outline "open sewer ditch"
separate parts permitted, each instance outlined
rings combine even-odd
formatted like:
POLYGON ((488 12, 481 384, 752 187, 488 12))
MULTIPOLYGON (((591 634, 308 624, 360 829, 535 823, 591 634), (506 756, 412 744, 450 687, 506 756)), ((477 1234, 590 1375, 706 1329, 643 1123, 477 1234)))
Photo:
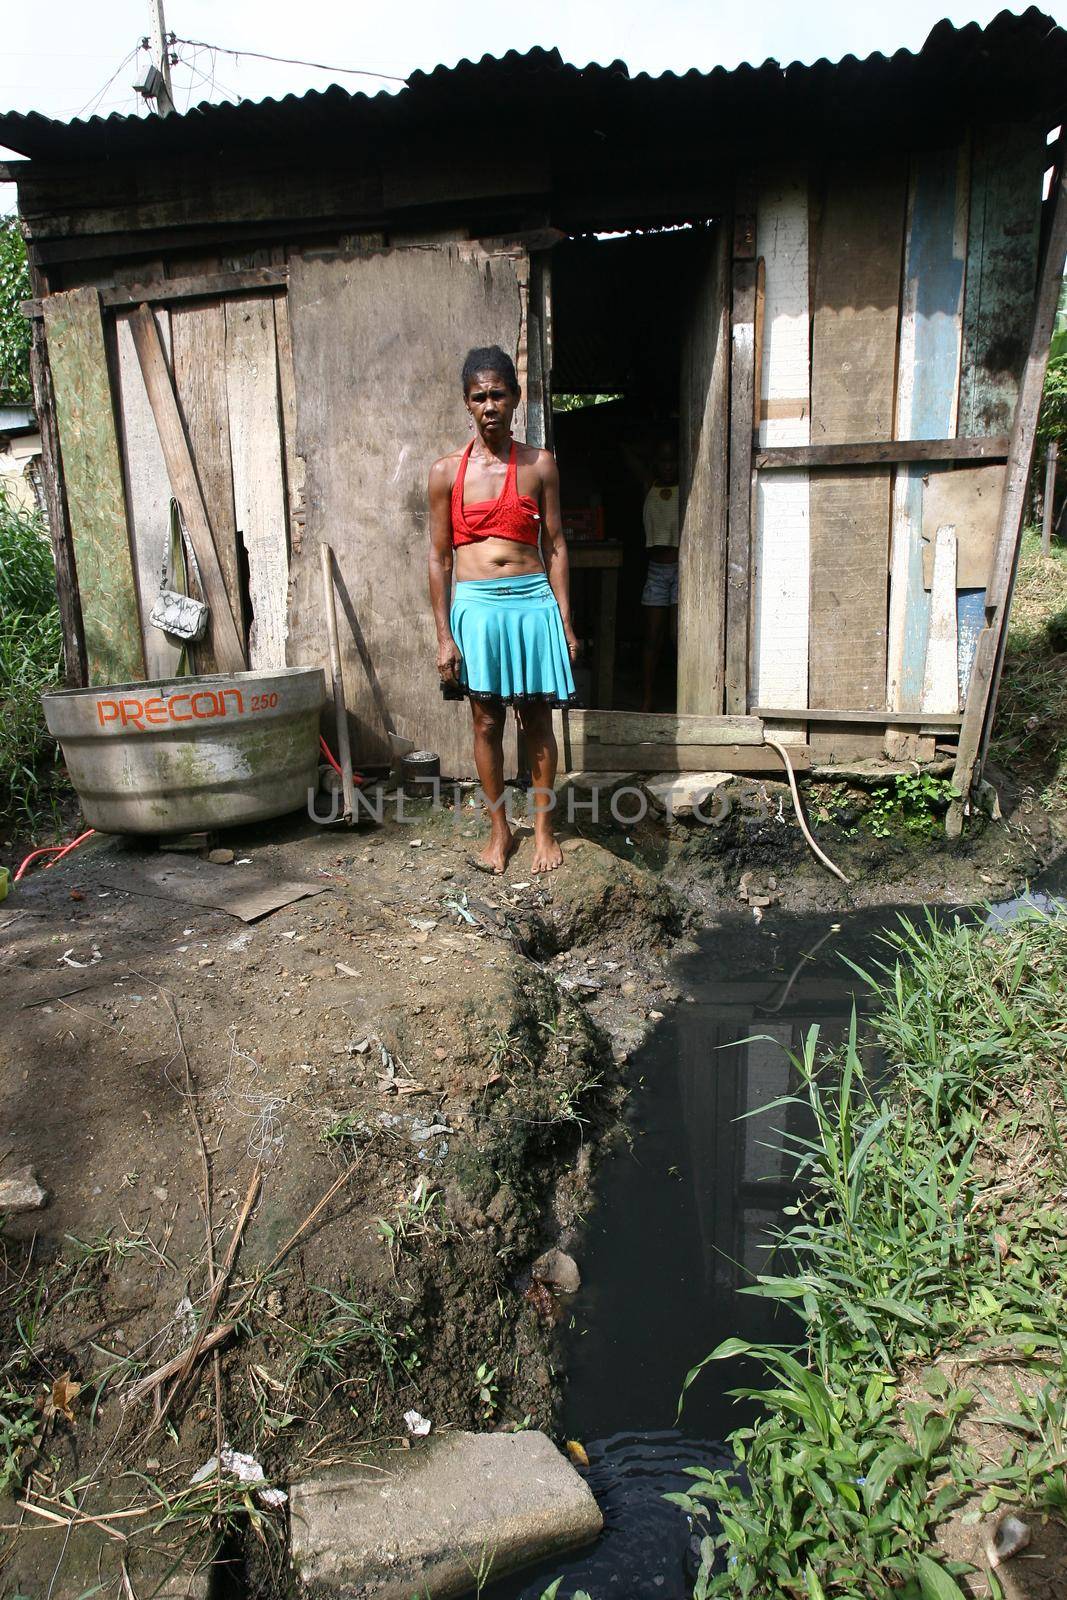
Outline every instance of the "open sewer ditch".
MULTIPOLYGON (((678 1398, 688 1370, 726 1338, 790 1342, 797 1326, 770 1302, 739 1291, 768 1265, 769 1236, 794 1198, 793 1163, 780 1152, 777 1130, 808 1131, 801 1106, 760 1111, 798 1085, 789 1058, 815 1023, 824 1048, 846 1038, 854 1001, 861 1021, 870 997, 846 959, 869 971, 892 956, 881 939, 903 914, 915 920, 922 911, 882 908, 829 922, 825 917, 728 918, 674 968, 684 996, 630 1063, 629 1141, 602 1162, 581 1256, 582 1282, 561 1341, 567 1384, 562 1420, 566 1438, 581 1441, 590 1459, 588 1479, 604 1514, 605 1530, 595 1544, 485 1588, 485 1600, 536 1600, 560 1576, 559 1600, 583 1590, 594 1600, 637 1595, 688 1600, 696 1567, 694 1531, 685 1513, 662 1496, 690 1486, 685 1467, 728 1465, 727 1435, 754 1415, 727 1391, 763 1377, 757 1366, 741 1359, 714 1363, 689 1388, 680 1424, 675 1426, 678 1398)), ((1005 920, 1030 904, 1044 909, 1067 888, 1063 867, 1030 895, 993 908, 990 920, 1005 920)))

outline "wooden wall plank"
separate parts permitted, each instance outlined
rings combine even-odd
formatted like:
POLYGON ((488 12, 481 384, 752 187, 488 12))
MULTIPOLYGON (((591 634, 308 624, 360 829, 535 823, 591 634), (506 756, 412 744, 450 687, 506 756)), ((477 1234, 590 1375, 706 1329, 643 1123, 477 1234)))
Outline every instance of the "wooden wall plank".
POLYGON ((694 744, 711 745, 716 743, 760 745, 763 741, 763 729, 759 718, 745 715, 726 716, 711 714, 668 714, 586 709, 568 711, 568 725, 572 735, 582 737, 588 741, 623 745, 629 742, 680 745, 694 744))
MULTIPOLYGON (((226 379, 226 335, 224 306, 220 302, 194 305, 176 304, 171 308, 172 363, 178 403, 193 456, 206 510, 214 536, 218 558, 233 617, 241 620, 240 635, 244 639, 241 569, 237 547, 226 379)), ((206 672, 219 670, 209 637, 193 648, 197 671, 206 672)), ((195 579, 191 578, 190 591, 203 598, 195 579)))
POLYGON ((296 409, 295 376, 287 302, 284 296, 275 297, 274 307, 280 403, 288 512, 290 549, 298 545, 302 534, 304 507, 304 464, 296 450, 296 409))
POLYGON ((725 675, 725 708, 728 714, 745 714, 748 702, 749 632, 751 585, 751 525, 753 416, 755 377, 754 322, 755 314, 756 264, 754 259, 735 260, 732 271, 730 396, 729 489, 727 555, 725 675))
POLYGON ((995 125, 976 130, 973 142, 970 215, 963 327, 963 362, 958 431, 963 436, 1010 432, 1028 346, 1037 274, 1041 176, 1044 160, 1044 135, 1038 126, 995 125))
MULTIPOLYGON (((913 157, 909 191, 901 315, 895 434, 898 439, 950 437, 955 433, 960 376, 968 172, 966 151, 950 147, 919 152, 913 157)), ((887 704, 891 709, 914 710, 922 705, 932 602, 923 581, 923 481, 943 470, 927 465, 897 468, 893 482, 887 680, 887 704)), ((931 740, 920 741, 913 732, 888 730, 885 751, 893 758, 931 759, 934 752, 931 740)))
POLYGON ((80 289, 49 295, 43 308, 59 430, 69 518, 78 575, 89 682, 111 683, 143 679, 144 663, 135 578, 127 526, 124 489, 98 290, 80 289))
MULTIPOLYGON (((149 615, 159 590, 164 553, 169 544, 171 491, 166 464, 144 382, 127 313, 118 314, 114 324, 116 345, 115 396, 119 414, 128 521, 140 607, 146 672, 149 679, 174 677, 182 656, 182 646, 149 623, 149 615)), ((163 347, 170 352, 170 321, 166 309, 154 312, 163 347)))
POLYGON ((286 647, 289 561, 288 529, 273 301, 261 295, 228 300, 225 306, 226 334, 226 381, 233 476, 234 507, 238 536, 247 556, 250 621, 248 652, 250 668, 266 671, 286 665, 286 647))
MULTIPOLYGON (((758 440, 761 447, 803 446, 810 443, 810 349, 808 193, 806 180, 761 185, 757 211, 757 251, 764 264, 764 322, 759 390, 758 440)), ((758 476, 756 485, 753 626, 753 695, 757 701, 786 708, 807 705, 810 536, 809 473, 800 469, 758 476)), ((784 743, 804 743, 805 724, 782 725, 778 735, 784 743)))
POLYGON ((37 320, 32 324, 29 362, 35 409, 42 440, 41 475, 54 560, 64 659, 64 681, 67 688, 83 688, 89 680, 77 573, 61 464, 61 455, 52 379, 43 320, 37 320))
POLYGON ((172 490, 181 507, 189 539, 193 549, 210 614, 208 627, 214 653, 222 671, 241 671, 246 663, 243 635, 238 631, 218 556, 214 536, 174 388, 172 375, 152 312, 146 304, 131 313, 130 322, 141 368, 167 465, 172 490))
MULTIPOLYGON (((826 188, 818 247, 813 344, 811 443, 892 439, 905 192, 904 175, 896 164, 866 164, 860 169, 840 166, 830 172, 826 188)), ((811 706, 877 709, 885 706, 890 489, 888 468, 831 469, 811 479, 810 695, 811 706)), ((882 736, 846 728, 837 733, 812 735, 830 754, 879 748, 882 736)))
MULTIPOLYGON (((514 350, 519 338, 520 297, 514 265, 507 257, 443 244, 364 255, 292 256, 289 307, 296 372, 297 450, 306 460, 307 519, 301 550, 293 552, 288 656, 291 665, 323 663, 324 639, 317 544, 325 538, 335 550, 345 691, 356 763, 390 761, 390 732, 438 753, 447 776, 473 775, 469 709, 441 699, 435 667, 436 633, 427 595, 426 481, 431 461, 461 444, 468 433, 458 385, 459 364, 469 346, 495 343, 514 350), (383 394, 403 394, 403 406, 382 403, 383 394)), ((505 770, 514 771, 514 737, 509 727, 505 770)))
POLYGON ((708 262, 698 276, 682 354, 680 465, 683 491, 679 561, 677 704, 679 712, 713 714, 722 710, 724 685, 727 495, 726 491, 730 349, 728 292, 729 264, 727 229, 720 227, 710 242, 708 262))

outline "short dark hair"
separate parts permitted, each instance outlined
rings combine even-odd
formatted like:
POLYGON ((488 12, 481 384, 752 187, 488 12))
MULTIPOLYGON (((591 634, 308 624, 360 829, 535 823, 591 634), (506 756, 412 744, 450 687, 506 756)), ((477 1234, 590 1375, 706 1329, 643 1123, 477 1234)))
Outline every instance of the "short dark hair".
POLYGON ((499 346, 473 348, 467 353, 462 370, 462 386, 465 397, 472 383, 480 372, 492 371, 504 379, 506 385, 512 393, 517 395, 520 391, 515 366, 510 356, 499 346))

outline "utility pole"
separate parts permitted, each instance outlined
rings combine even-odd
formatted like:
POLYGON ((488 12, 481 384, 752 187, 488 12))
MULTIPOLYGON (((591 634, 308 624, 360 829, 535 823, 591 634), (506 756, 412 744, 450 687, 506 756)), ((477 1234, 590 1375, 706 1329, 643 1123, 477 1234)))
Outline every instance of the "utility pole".
POLYGON ((171 75, 171 47, 174 41, 173 36, 166 33, 163 0, 149 0, 150 33, 142 42, 142 46, 150 50, 152 59, 143 83, 136 86, 137 90, 146 100, 155 102, 155 109, 159 115, 166 116, 175 110, 172 94, 171 75))

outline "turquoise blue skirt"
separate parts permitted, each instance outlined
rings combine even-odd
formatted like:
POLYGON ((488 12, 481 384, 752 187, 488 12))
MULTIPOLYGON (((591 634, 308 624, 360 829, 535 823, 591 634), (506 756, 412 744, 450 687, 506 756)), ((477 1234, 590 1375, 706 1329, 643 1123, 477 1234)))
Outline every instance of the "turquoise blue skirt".
POLYGON ((560 611, 545 574, 457 582, 450 617, 452 633, 462 659, 458 685, 442 684, 442 692, 448 700, 465 697, 489 703, 520 706, 535 702, 562 708, 574 705, 577 699, 560 611))

